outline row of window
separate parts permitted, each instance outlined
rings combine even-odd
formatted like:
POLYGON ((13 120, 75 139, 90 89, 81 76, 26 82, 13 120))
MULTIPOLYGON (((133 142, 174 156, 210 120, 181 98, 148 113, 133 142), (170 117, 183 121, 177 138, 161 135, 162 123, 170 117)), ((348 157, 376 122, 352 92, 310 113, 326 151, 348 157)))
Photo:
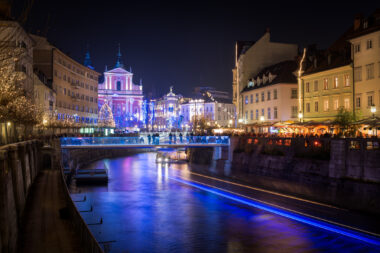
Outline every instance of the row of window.
MULTIPOLYGON (((349 87, 350 85, 350 79, 348 74, 347 74, 343 76, 343 87, 349 87)), ((340 78, 336 76, 333 79, 333 84, 332 88, 335 89, 339 88, 340 86, 340 78)), ((328 90, 329 88, 329 78, 324 78, 323 81, 323 90, 328 90)), ((316 79, 313 83, 313 90, 314 92, 319 90, 319 81, 317 80, 316 79)), ((305 92, 307 93, 311 92, 311 86, 310 82, 306 82, 305 87, 305 92)))
POLYGON ((57 116, 57 118, 58 120, 73 119, 78 123, 80 122, 85 123, 97 123, 97 119, 95 118, 82 117, 69 115, 69 114, 58 113, 57 116))
POLYGON ((69 109, 82 112, 93 113, 97 113, 97 108, 91 108, 86 106, 82 106, 73 104, 66 104, 66 102, 57 101, 57 107, 66 108, 64 109, 69 109))
MULTIPOLYGON (((329 100, 327 99, 323 101, 323 111, 326 112, 330 110, 329 100)), ((338 110, 342 105, 339 104, 339 99, 335 99, 334 101, 333 99, 333 110, 338 110)), ((343 107, 348 110, 349 110, 350 106, 350 99, 345 97, 343 107)), ((312 112, 311 111, 311 103, 308 102, 304 105, 306 105, 305 111, 308 113, 312 112)), ((314 112, 319 112, 319 103, 320 102, 316 101, 314 103, 314 112)))
MULTIPOLYGON (((249 119, 252 120, 259 120, 259 117, 261 116, 265 118, 265 110, 263 107, 261 110, 261 114, 260 116, 259 113, 260 111, 257 109, 256 108, 255 115, 253 110, 250 110, 249 119)), ((272 110, 269 106, 267 109, 267 120, 271 120, 272 118, 272 110)), ((274 107, 273 110, 273 119, 277 119, 278 117, 278 111, 277 107, 274 107)), ((248 111, 245 111, 245 119, 248 120, 248 111)))
MULTIPOLYGON (((374 101, 374 96, 372 93, 371 95, 367 95, 367 107, 375 106, 374 101)), ((355 105, 357 108, 361 108, 362 106, 362 101, 361 96, 357 96, 356 98, 356 102, 355 105)))
MULTIPOLYGON (((266 100, 269 101, 272 99, 272 95, 271 91, 267 91, 266 93, 264 92, 265 91, 261 92, 261 102, 264 102, 265 100, 265 94, 266 94, 266 100)), ((253 104, 254 102, 254 97, 252 93, 250 96, 246 95, 245 98, 245 104, 253 104)), ((292 89, 291 90, 291 99, 294 99, 298 97, 297 90, 298 89, 294 88, 292 89)), ((278 99, 278 96, 277 89, 274 89, 273 92, 273 98, 274 100, 278 99)), ((260 93, 256 93, 255 96, 255 103, 259 103, 260 99, 259 98, 260 93)))
POLYGON ((86 96, 82 94, 76 93, 75 92, 65 88, 62 89, 60 86, 60 89, 62 93, 63 94, 73 98, 76 98, 84 101, 84 100, 95 103, 97 104, 98 100, 97 97, 86 96))
MULTIPOLYGON (((369 50, 373 48, 373 39, 369 39, 365 42, 366 50, 369 50)), ((359 42, 355 44, 354 45, 354 51, 355 55, 356 53, 360 53, 362 51, 361 47, 361 43, 359 42)), ((379 39, 379 48, 380 46, 380 37, 379 39)))
POLYGON ((85 77, 92 79, 96 81, 98 81, 97 77, 87 72, 85 72, 81 69, 80 68, 75 66, 76 65, 71 65, 70 63, 66 63, 66 61, 61 59, 62 58, 58 58, 58 63, 59 63, 63 66, 72 71, 83 76, 87 76, 85 77))
MULTIPOLYGON (((368 63, 365 67, 366 80, 370 80, 375 78, 375 64, 373 63, 369 64, 368 63)), ((362 66, 359 66, 354 68, 354 73, 355 81, 362 81, 362 66)), ((380 77, 380 62, 378 62, 378 77, 380 77)))
POLYGON ((66 76, 66 74, 61 75, 61 73, 56 70, 54 72, 54 75, 60 79, 62 79, 70 84, 74 85, 78 87, 84 88, 91 91, 97 92, 98 90, 96 86, 91 86, 93 85, 86 84, 82 82, 79 82, 79 80, 73 80, 75 79, 69 76, 66 76))

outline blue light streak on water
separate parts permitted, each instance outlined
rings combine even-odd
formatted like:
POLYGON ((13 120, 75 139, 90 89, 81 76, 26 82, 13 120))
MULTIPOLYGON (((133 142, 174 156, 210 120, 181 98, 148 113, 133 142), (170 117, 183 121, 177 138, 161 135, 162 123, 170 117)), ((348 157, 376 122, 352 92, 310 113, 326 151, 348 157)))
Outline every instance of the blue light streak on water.
POLYGON ((297 215, 280 209, 259 203, 247 198, 242 197, 204 185, 174 177, 170 177, 168 178, 190 186, 209 192, 240 203, 263 210, 294 220, 316 227, 330 231, 336 233, 368 243, 373 245, 380 246, 380 238, 376 238, 372 236, 366 235, 350 230, 320 221, 304 216, 297 215))

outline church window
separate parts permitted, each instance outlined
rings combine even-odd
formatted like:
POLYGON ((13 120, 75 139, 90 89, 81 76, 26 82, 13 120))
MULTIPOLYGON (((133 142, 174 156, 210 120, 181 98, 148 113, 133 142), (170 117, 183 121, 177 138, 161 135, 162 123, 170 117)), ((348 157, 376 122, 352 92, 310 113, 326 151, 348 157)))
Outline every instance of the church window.
POLYGON ((121 90, 121 82, 119 81, 117 81, 117 90, 121 90))

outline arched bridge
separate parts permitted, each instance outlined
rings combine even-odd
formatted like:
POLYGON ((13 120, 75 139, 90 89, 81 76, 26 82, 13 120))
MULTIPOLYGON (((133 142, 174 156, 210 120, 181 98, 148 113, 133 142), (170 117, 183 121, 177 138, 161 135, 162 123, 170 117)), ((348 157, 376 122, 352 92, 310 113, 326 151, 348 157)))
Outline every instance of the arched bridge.
POLYGON ((191 136, 182 138, 170 139, 166 137, 152 137, 143 136, 139 137, 66 137, 60 139, 61 143, 61 148, 65 149, 92 148, 149 148, 166 147, 170 148, 193 147, 224 147, 230 145, 230 140, 229 136, 191 136))

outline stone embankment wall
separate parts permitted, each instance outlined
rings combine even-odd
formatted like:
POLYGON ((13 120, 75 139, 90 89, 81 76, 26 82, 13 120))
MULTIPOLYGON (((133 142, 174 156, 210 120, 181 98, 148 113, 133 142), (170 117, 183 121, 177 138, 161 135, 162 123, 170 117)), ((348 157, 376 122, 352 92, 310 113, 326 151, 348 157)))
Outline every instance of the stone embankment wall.
POLYGON ((123 148, 102 148, 94 149, 96 148, 87 149, 83 149, 79 148, 77 149, 62 149, 61 153, 62 157, 62 163, 65 169, 77 169, 85 166, 94 162, 102 159, 109 158, 121 157, 130 155, 138 153, 152 151, 152 149, 147 149, 133 148, 129 149, 123 148))
POLYGON ((0 147, 0 252, 16 252, 18 233, 21 223, 21 219, 23 215, 26 201, 28 195, 32 185, 41 167, 42 146, 42 142, 38 141, 28 141, 19 143, 7 145, 0 147))
POLYGON ((231 138, 231 149, 234 150, 231 170, 234 177, 251 184, 278 191, 292 194, 319 201, 336 205, 343 207, 375 213, 380 213, 380 149, 378 140, 366 139, 316 139, 254 138, 236 138, 231 138))

